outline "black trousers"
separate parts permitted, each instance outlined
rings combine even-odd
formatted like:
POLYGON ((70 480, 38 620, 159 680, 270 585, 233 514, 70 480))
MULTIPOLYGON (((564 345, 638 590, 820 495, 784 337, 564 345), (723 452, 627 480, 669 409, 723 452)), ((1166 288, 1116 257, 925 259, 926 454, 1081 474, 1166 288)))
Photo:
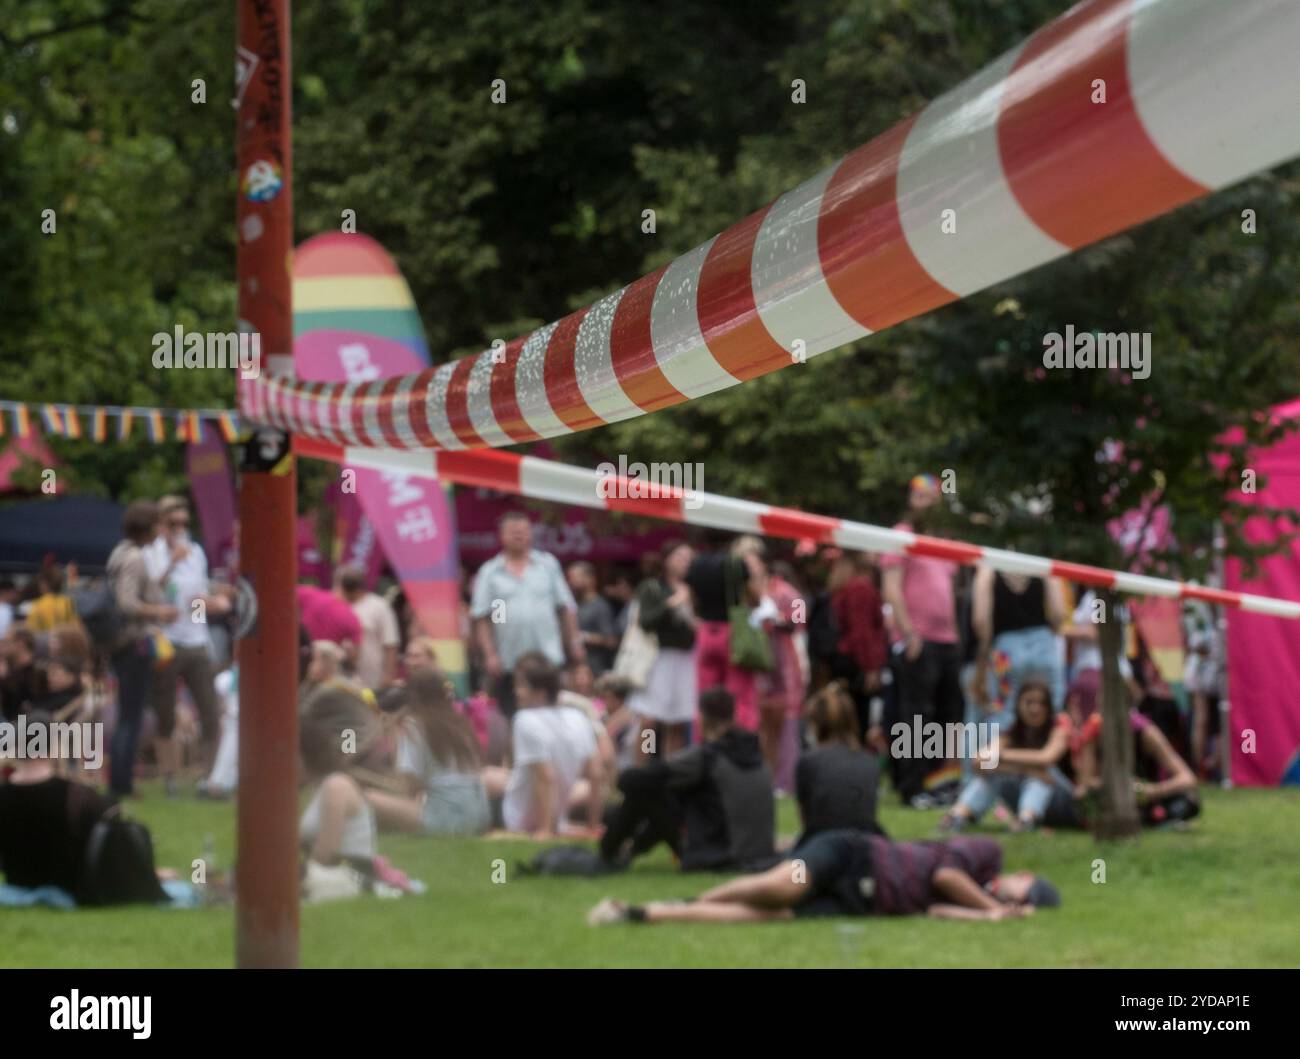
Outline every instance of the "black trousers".
POLYGON ((667 787, 666 781, 654 766, 626 769, 619 777, 618 785, 623 794, 623 802, 605 811, 605 831, 600 844, 601 856, 610 861, 619 860, 626 841, 631 840, 631 855, 635 857, 647 852, 662 842, 666 843, 680 859, 684 814, 679 801, 667 787))
MULTIPOLYGON (((934 722, 941 724, 962 723, 965 710, 964 696, 960 684, 960 658, 958 645, 924 641, 919 657, 909 662, 904 654, 898 657, 899 693, 899 721, 909 726, 934 722)), ((924 791, 924 781, 930 773, 943 765, 943 761, 905 756, 898 761, 896 780, 900 796, 905 802, 924 791)))
POLYGON ((516 711, 516 703, 514 685, 514 675, 512 671, 503 671, 496 681, 493 690, 499 709, 503 716, 510 719, 516 711))

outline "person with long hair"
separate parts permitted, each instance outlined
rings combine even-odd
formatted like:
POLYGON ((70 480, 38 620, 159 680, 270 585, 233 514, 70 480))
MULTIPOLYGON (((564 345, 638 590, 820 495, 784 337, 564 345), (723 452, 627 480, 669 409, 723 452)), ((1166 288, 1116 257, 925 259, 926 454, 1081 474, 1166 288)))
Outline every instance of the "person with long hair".
POLYGON ((356 761, 364 754, 379 731, 373 713, 356 693, 339 687, 323 687, 309 698, 300 721, 300 749, 305 775, 318 786, 300 820, 300 842, 309 861, 326 868, 345 864, 369 876, 377 850, 375 815, 353 770, 356 761))
POLYGON ((803 714, 816 745, 799 757, 795 775, 795 790, 804 831, 795 847, 820 832, 849 828, 884 836, 877 819, 876 808, 880 771, 876 757, 863 749, 858 736, 858 717, 854 702, 843 681, 834 681, 809 698, 803 714))
POLYGON ((490 825, 489 805, 481 776, 482 760, 480 743, 470 722, 455 708, 451 684, 440 671, 420 670, 411 675, 405 684, 406 702, 399 724, 395 767, 406 789, 402 794, 369 789, 366 796, 382 827, 427 834, 482 834, 490 825))
MULTIPOLYGON (((1134 756, 1134 791, 1142 824, 1148 826, 1182 826, 1199 815, 1201 810, 1195 773, 1174 748, 1158 726, 1138 710, 1130 708, 1129 714, 1134 756)), ((1100 790, 1102 783, 1102 715, 1099 709, 1085 720, 1076 739, 1079 789, 1088 794, 1100 790)))
POLYGON ((1050 687, 1043 680, 1029 679, 1019 685, 1013 722, 996 732, 997 747, 986 747, 977 760, 973 775, 965 785, 954 808, 944 817, 940 828, 956 832, 977 820, 1000 799, 1016 814, 1014 828, 1028 830, 1042 824, 1058 827, 1081 827, 1081 819, 1074 806, 1074 786, 1069 777, 1073 723, 1068 712, 1053 713, 1050 687))
MULTIPOLYGON (((656 636, 658 648, 643 689, 634 690, 628 699, 627 706, 638 718, 639 728, 643 731, 661 727, 662 746, 655 747, 667 758, 685 746, 687 729, 696 714, 697 680, 695 651, 697 622, 686 577, 694 556, 693 549, 683 541, 670 541, 661 549, 662 563, 661 576, 645 579, 637 588, 635 599, 637 622, 642 629, 656 636)), ((635 750, 639 754, 644 741, 636 740, 635 750)))

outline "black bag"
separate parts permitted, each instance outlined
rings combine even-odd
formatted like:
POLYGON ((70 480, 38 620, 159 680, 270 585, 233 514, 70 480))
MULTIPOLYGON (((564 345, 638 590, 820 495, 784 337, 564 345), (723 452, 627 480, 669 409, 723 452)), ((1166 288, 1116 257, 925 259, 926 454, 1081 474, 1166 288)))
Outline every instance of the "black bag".
POLYGON ((72 590, 71 595, 75 611, 95 647, 106 652, 114 649, 125 623, 124 618, 118 606, 115 591, 110 579, 102 583, 77 587, 72 590))
POLYGON ((120 816, 119 806, 112 806, 95 824, 88 840, 78 897, 80 903, 91 906, 100 906, 145 903, 164 903, 170 900, 157 879, 151 836, 143 824, 120 816))
POLYGON ((546 849, 536 855, 531 862, 518 864, 519 874, 530 875, 536 874, 545 875, 576 876, 594 877, 613 873, 621 869, 616 865, 606 861, 595 850, 579 845, 561 845, 546 849))

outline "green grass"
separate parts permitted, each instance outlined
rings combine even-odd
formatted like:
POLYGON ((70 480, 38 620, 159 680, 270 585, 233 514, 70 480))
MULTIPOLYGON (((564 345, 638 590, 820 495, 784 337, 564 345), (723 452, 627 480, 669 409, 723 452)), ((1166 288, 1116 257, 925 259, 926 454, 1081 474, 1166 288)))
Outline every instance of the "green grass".
MULTIPOLYGON (((1064 906, 1026 920, 995 925, 910 919, 809 921, 745 927, 660 926, 589 929, 583 913, 606 893, 635 901, 689 896, 712 884, 715 876, 680 876, 661 852, 626 874, 597 880, 517 878, 513 867, 536 849, 530 842, 382 837, 381 852, 430 888, 427 894, 391 902, 370 898, 301 909, 301 956, 304 967, 541 967, 738 966, 775 967, 1296 966, 1300 959, 1300 873, 1296 869, 1296 836, 1300 829, 1300 800, 1294 790, 1205 790, 1206 812, 1187 832, 1147 832, 1136 843, 1099 846, 1086 834, 1004 835, 1005 865, 1039 871, 1058 883, 1064 906), (507 882, 492 883, 493 860, 506 861, 507 882), (1097 858, 1105 860, 1106 883, 1091 882, 1097 858)), ((34 910, 0 913, 0 967, 229 967, 233 951, 233 911, 228 908, 179 911, 135 909, 65 912, 34 910)), ((153 831, 160 864, 182 868, 201 855, 206 836, 212 835, 221 865, 230 865, 234 850, 234 806, 164 800, 155 785, 145 785, 145 798, 131 808, 153 831)), ((899 810, 888 805, 882 821, 895 837, 925 837, 938 815, 899 810)), ((794 807, 786 800, 781 805, 782 833, 795 832, 794 807)))

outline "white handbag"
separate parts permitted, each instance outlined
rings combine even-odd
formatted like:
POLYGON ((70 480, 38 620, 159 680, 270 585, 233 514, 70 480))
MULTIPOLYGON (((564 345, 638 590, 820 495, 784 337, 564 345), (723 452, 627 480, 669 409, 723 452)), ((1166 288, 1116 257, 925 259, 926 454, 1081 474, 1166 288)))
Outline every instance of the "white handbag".
POLYGON ((636 689, 644 689, 648 681, 650 672, 659 651, 657 636, 644 630, 639 623, 639 603, 634 599, 629 605, 627 626, 616 656, 613 669, 615 675, 624 679, 636 689))

